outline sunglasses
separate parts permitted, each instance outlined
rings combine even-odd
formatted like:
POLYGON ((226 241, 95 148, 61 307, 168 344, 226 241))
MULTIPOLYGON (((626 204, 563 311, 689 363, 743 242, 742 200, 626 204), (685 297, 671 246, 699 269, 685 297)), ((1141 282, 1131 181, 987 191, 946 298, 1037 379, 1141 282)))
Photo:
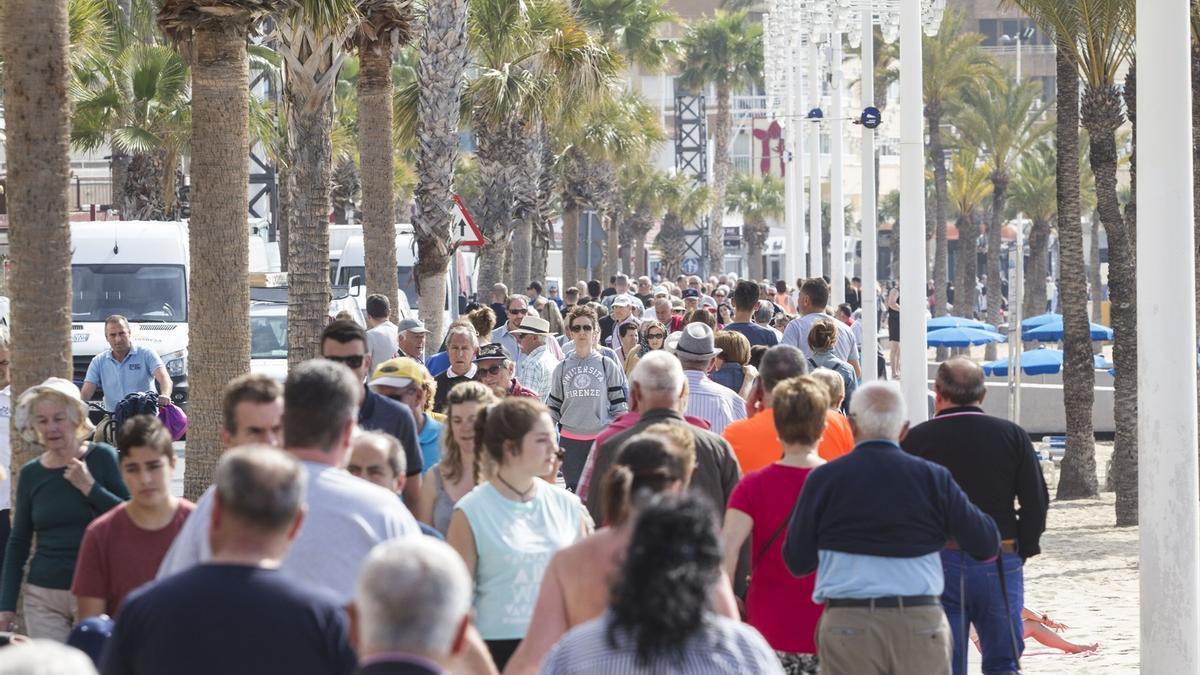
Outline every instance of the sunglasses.
POLYGON ((324 358, 328 360, 344 364, 353 369, 357 369, 361 367, 364 361, 365 355, 353 355, 349 356, 325 356, 324 358))
POLYGON ((647 339, 652 340, 661 340, 665 338, 665 334, 661 333, 651 333, 647 335, 647 339))
POLYGON ((570 331, 573 332, 593 332, 593 326, 589 324, 578 324, 570 326, 570 331))
POLYGON ((524 315, 528 313, 528 309, 511 309, 507 310, 507 314, 520 315, 524 315))
POLYGON ((505 369, 504 364, 499 364, 486 368, 482 367, 478 367, 478 372, 481 376, 486 375, 490 376, 495 375, 505 369))

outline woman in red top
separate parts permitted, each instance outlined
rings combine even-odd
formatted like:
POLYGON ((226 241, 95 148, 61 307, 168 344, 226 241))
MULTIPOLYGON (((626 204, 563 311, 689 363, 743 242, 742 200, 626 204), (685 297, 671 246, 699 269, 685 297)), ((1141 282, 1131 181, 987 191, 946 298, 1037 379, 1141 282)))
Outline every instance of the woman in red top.
POLYGON ((747 537, 751 537, 752 567, 746 601, 747 623, 758 629, 778 655, 788 675, 817 673, 815 634, 823 607, 812 602, 815 574, 796 579, 786 568, 782 555, 786 525, 806 479, 814 468, 824 463, 816 451, 824 429, 829 401, 826 387, 807 375, 781 381, 772 392, 775 428, 784 451, 783 459, 742 477, 730 497, 722 535, 725 554, 723 566, 727 574, 734 575, 738 554, 747 537))

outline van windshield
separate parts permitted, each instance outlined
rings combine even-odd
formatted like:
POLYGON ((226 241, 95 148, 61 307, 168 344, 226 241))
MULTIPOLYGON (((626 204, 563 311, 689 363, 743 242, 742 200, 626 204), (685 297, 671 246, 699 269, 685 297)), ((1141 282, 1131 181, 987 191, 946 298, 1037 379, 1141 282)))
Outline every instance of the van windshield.
MULTIPOLYGON (((399 284, 399 290, 405 294, 410 307, 416 307, 419 298, 417 293, 414 268, 410 266, 397 266, 397 273, 399 284)), ((339 276, 337 280, 337 285, 348 285, 352 277, 358 276, 360 284, 365 285, 365 271, 363 266, 344 266, 339 268, 339 276)))
POLYGON ((277 316, 251 316, 250 320, 251 342, 251 359, 287 359, 287 318, 285 314, 277 316))
POLYGON ((176 322, 183 323, 187 321, 187 292, 184 266, 180 265, 82 264, 72 264, 72 320, 78 322, 102 322, 109 316, 116 314, 123 315, 131 322, 176 322))

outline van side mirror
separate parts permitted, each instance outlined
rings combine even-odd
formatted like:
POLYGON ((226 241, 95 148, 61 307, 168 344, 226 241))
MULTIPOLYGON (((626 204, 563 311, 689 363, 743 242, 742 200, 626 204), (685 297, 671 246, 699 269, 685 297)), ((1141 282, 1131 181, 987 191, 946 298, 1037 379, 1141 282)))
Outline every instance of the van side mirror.
POLYGON ((356 275, 355 276, 351 276, 347 283, 348 283, 350 295, 357 298, 361 292, 361 288, 362 280, 360 276, 356 275))

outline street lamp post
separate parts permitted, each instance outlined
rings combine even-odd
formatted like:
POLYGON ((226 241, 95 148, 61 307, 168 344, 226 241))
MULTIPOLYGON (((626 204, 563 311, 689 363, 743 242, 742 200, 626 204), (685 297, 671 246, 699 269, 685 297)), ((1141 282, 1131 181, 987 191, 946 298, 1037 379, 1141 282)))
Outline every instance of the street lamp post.
POLYGON ((845 302, 845 252, 844 248, 845 220, 843 173, 844 156, 842 83, 842 38, 841 27, 835 21, 834 30, 830 37, 831 53, 831 114, 829 131, 831 148, 830 181, 830 200, 831 268, 828 272, 831 280, 833 304, 837 306, 845 302))
MULTIPOLYGON (((823 276, 823 250, 821 205, 820 116, 810 119, 809 157, 810 161, 809 210, 809 276, 814 277, 823 276)), ((818 47, 814 39, 810 36, 807 47, 809 103, 814 111, 819 111, 821 97, 820 66, 818 56, 818 47)))
POLYGON ((1032 39, 1036 30, 1032 27, 1028 27, 1016 32, 1016 34, 1011 36, 1006 34, 1000 37, 1000 42, 1006 44, 1015 43, 1016 49, 1016 82, 1018 87, 1022 81, 1022 57, 1021 48, 1022 42, 1027 42, 1032 39))

